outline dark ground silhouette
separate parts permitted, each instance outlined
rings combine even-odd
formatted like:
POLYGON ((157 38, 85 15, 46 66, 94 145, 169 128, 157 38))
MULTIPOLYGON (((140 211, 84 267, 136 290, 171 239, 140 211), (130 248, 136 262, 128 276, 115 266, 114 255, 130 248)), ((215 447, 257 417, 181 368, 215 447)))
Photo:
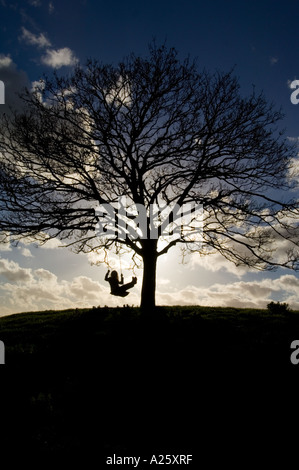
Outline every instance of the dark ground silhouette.
POLYGON ((249 317, 243 321, 235 313, 227 317, 214 314, 175 316, 162 315, 151 322, 140 320, 132 309, 107 309, 57 315, 48 313, 49 323, 37 323, 35 319, 31 326, 22 314, 10 325, 1 323, 2 337, 7 347, 7 363, 1 369, 1 417, 3 437, 1 451, 7 451, 12 460, 21 456, 23 462, 32 462, 36 458, 58 462, 63 458, 77 462, 96 462, 98 468, 105 468, 105 457, 111 455, 148 457, 153 454, 192 454, 195 468, 229 465, 236 468, 263 466, 268 469, 271 461, 285 464, 295 449, 296 435, 291 431, 290 422, 296 423, 296 416, 299 370, 290 363, 290 343, 295 338, 299 325, 299 316, 295 314, 288 319, 249 317))

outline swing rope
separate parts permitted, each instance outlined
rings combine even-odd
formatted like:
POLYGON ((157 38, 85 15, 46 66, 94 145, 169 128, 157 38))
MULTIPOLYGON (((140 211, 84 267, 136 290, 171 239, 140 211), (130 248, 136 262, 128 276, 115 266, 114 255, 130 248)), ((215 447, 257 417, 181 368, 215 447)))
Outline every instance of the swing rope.
POLYGON ((119 258, 120 270, 120 274, 122 274, 122 265, 121 260, 121 256, 119 253, 119 258))

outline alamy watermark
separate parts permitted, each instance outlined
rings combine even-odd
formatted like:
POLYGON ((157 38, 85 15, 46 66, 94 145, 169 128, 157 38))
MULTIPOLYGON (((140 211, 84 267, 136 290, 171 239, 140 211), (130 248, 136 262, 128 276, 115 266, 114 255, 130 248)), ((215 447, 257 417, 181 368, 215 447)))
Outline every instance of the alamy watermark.
POLYGON ((0 365, 3 364, 5 364, 5 346, 3 342, 4 341, 0 341, 0 365))
POLYGON ((203 229, 203 206, 194 202, 186 203, 181 206, 175 203, 169 204, 162 207, 157 204, 150 204, 148 208, 141 204, 134 204, 127 196, 122 196, 114 203, 100 204, 95 210, 98 221, 96 228, 96 234, 99 236, 113 236, 120 240, 124 240, 129 237, 131 240, 142 239, 157 239, 160 237, 166 238, 168 242, 181 239, 187 242, 201 242, 203 229))
POLYGON ((0 80, 0 104, 5 104, 5 87, 4 82, 0 80))
POLYGON ((298 365, 299 363, 299 340, 294 340, 293 342, 292 340, 291 346, 290 346, 292 350, 295 350, 291 353, 290 360, 293 365, 298 365))
POLYGON ((291 94, 290 98, 291 102, 291 103, 295 105, 299 103, 299 80, 293 80, 289 85, 291 89, 295 89, 291 94))

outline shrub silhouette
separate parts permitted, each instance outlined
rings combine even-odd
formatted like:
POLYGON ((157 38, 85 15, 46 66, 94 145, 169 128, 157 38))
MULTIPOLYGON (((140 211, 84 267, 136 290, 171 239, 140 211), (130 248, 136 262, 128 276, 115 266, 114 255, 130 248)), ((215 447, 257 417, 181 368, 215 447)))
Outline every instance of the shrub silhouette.
POLYGON ((286 303, 282 303, 278 302, 276 303, 272 301, 267 306, 268 311, 273 314, 285 314, 290 312, 290 309, 288 304, 286 303))

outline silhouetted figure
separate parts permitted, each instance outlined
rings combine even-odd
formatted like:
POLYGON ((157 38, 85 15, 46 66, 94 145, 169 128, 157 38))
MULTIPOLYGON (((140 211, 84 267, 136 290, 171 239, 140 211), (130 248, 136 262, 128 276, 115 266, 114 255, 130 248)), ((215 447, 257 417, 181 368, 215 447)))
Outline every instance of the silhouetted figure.
POLYGON ((105 280, 110 284, 111 291, 110 293, 115 296, 119 296, 124 297, 128 295, 130 293, 126 291, 131 288, 137 283, 137 279, 136 277, 132 277, 132 281, 130 283, 124 284, 124 281, 123 274, 121 274, 121 280, 119 281, 118 275, 117 271, 113 271, 111 272, 111 276, 109 276, 110 271, 109 269, 105 276, 105 280))

